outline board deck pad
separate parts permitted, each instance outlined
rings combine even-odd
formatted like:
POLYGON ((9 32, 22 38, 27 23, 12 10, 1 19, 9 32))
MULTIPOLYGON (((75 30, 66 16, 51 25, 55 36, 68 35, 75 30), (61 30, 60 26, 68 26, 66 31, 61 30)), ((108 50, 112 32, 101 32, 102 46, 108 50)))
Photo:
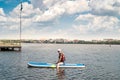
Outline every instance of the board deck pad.
MULTIPOLYGON (((47 68, 56 68, 56 64, 51 63, 39 62, 28 62, 28 67, 34 67, 47 68)), ((71 68, 73 67, 74 68, 81 68, 86 66, 83 64, 76 64, 66 63, 61 65, 58 67, 71 68)))

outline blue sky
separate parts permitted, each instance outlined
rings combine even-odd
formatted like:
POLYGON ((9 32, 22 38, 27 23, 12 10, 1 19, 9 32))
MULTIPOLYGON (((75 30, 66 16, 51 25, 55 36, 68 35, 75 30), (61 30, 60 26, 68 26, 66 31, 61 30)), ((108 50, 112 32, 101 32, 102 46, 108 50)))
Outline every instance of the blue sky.
MULTIPOLYGON (((55 39, 57 38, 74 39, 88 40, 97 39, 97 40, 102 39, 111 38, 116 39, 120 39, 120 1, 118 0, 21 0, 22 2, 23 7, 22 14, 22 38, 25 39, 48 39, 50 38, 55 39)), ((20 9, 21 5, 20 4, 20 0, 0 0, 0 39, 19 39, 19 21, 20 9)))
MULTIPOLYGON (((12 10, 18 5, 19 5, 20 1, 21 0, 0 0, 0 7, 3 8, 5 13, 7 14, 12 10)), ((22 0, 22 2, 26 2, 30 3, 30 1, 28 0, 22 0)))

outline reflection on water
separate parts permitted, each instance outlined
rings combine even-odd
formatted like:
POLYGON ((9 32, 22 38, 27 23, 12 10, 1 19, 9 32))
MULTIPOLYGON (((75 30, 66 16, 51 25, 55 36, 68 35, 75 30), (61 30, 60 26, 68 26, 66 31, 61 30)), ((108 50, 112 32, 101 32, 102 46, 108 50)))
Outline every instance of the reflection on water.
POLYGON ((57 69, 57 74, 58 80, 64 80, 65 78, 65 69, 61 69, 61 67, 58 71, 57 69))
POLYGON ((107 45, 88 45, 82 44, 84 45, 78 44, 23 44, 22 50, 21 54, 20 52, 0 52, 0 80, 59 80, 57 79, 62 80, 120 80, 120 45, 113 45, 110 47, 107 45), (66 63, 84 63, 86 66, 87 67, 82 69, 76 68, 68 68, 63 70, 61 69, 58 73, 56 69, 38 68, 29 68, 27 67, 27 63, 30 61, 36 61, 41 62, 54 63, 57 61, 58 57, 57 50, 59 48, 61 48, 64 52, 66 56, 66 63))

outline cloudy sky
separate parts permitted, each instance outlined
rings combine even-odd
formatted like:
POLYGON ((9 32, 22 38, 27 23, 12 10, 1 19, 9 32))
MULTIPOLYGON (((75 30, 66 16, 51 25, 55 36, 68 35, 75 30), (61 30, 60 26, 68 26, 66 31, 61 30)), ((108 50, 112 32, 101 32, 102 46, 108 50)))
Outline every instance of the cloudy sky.
MULTIPOLYGON (((75 39, 87 40, 98 39, 105 39, 107 38, 120 39, 120 0, 22 0, 23 3, 22 4, 23 9, 22 10, 22 38, 25 39, 47 39, 51 38, 54 39, 58 38, 75 39)), ((20 9, 21 7, 20 0, 0 0, 0 39, 19 39, 19 32, 20 26, 19 27, 20 18, 19 20, 20 14, 20 9)))

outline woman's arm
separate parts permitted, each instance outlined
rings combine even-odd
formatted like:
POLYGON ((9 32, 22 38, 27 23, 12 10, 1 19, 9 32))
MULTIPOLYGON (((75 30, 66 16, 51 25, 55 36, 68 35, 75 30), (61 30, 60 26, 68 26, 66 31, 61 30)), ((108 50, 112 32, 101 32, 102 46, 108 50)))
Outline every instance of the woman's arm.
POLYGON ((62 57, 62 53, 61 53, 57 63, 59 63, 61 61, 62 57))

